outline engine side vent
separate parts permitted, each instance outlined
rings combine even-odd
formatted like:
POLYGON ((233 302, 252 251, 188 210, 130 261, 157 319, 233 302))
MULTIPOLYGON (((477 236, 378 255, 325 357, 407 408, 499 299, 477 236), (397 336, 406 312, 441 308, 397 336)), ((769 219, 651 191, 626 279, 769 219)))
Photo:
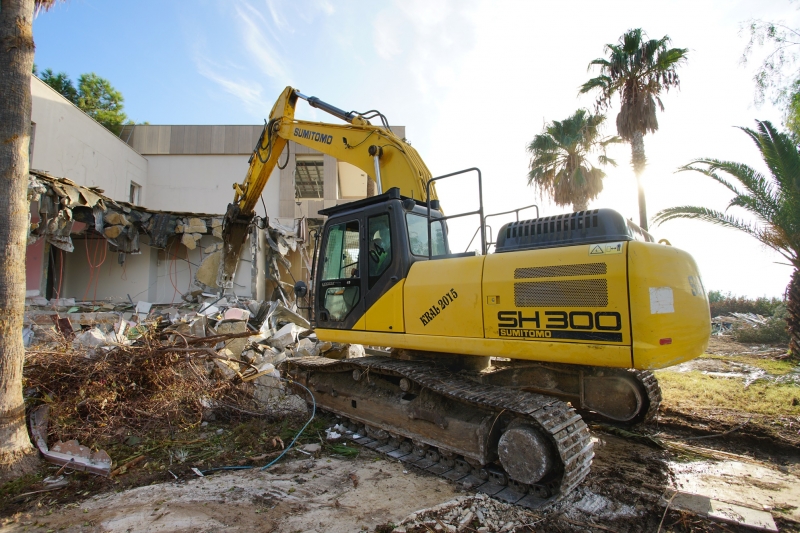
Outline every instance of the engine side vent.
POLYGON ((598 243, 635 240, 649 242, 655 242, 651 235, 612 209, 597 209, 507 223, 499 230, 495 251, 499 253, 512 251, 598 243))
POLYGON ((592 275, 604 275, 608 272, 606 263, 599 262, 597 263, 591 263, 560 265, 520 268, 515 269, 514 274, 514 279, 541 278, 592 275))
POLYGON ((608 288, 606 279, 583 279, 579 280, 545 281, 541 282, 522 282, 514 284, 515 307, 585 307, 594 308, 608 306, 608 288))

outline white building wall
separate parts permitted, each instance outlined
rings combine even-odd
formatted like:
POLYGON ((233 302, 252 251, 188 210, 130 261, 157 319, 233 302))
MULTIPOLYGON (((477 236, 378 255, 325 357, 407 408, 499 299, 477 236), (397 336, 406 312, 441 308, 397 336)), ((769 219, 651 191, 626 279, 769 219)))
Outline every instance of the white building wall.
MULTIPOLYGON (((248 155, 147 155, 148 165, 148 190, 144 205, 150 209, 215 214, 224 214, 228 205, 234 199, 233 182, 242 183, 249 167, 248 155)), ((279 195, 279 172, 276 168, 262 193, 270 217, 278 217, 279 195)), ((264 215, 262 206, 259 201, 256 211, 260 216, 264 215)))
POLYGON ((116 136, 83 112, 57 92, 36 77, 31 77, 32 105, 32 121, 35 125, 33 144, 32 168, 45 171, 57 177, 65 177, 80 185, 91 187, 95 186, 104 190, 106 195, 116 200, 128 201, 131 180, 142 186, 143 197, 147 194, 148 182, 148 161, 116 136))
MULTIPOLYGON (((73 253, 59 252, 64 261, 64 280, 60 287, 60 296, 78 300, 123 302, 128 301, 128 294, 134 302, 142 300, 154 303, 182 303, 181 296, 192 288, 193 277, 202 261, 201 250, 220 241, 210 236, 204 236, 195 250, 189 250, 176 238, 172 240, 166 250, 150 249, 148 236, 141 236, 140 241, 141 254, 126 254, 124 266, 118 263, 118 253, 105 250, 106 242, 102 239, 100 249, 96 248, 100 239, 73 238, 75 249, 73 253), (87 258, 87 246, 91 264, 87 258)), ((252 286, 250 243, 247 239, 234 281, 234 292, 239 296, 251 298, 252 286)))

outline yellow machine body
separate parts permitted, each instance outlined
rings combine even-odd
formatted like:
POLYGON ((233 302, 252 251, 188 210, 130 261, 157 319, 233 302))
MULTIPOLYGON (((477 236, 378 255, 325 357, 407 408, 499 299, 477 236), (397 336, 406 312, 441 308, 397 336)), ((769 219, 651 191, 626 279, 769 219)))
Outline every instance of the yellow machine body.
POLYGON ((494 254, 486 256, 450 258, 413 263, 405 280, 401 280, 369 308, 353 330, 317 329, 317 336, 324 340, 437 352, 622 368, 659 369, 700 356, 707 347, 710 329, 709 304, 695 263, 689 254, 671 246, 635 241, 608 244, 588 244, 494 254))

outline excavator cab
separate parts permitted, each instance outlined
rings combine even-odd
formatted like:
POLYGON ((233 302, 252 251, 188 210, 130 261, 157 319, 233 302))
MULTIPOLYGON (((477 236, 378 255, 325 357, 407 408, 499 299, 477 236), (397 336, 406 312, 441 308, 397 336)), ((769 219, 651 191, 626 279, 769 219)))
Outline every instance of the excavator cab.
MULTIPOLYGON (((366 311, 406 278, 411 267, 415 262, 450 257, 446 226, 436 202, 432 202, 429 230, 427 205, 421 201, 401 196, 399 189, 393 188, 383 194, 319 211, 327 217, 318 260, 314 302, 317 327, 334 329, 402 332, 403 328, 396 325, 403 320, 401 315, 381 325, 368 324, 366 311)), ((402 291, 397 290, 397 298, 402 298, 402 291)))

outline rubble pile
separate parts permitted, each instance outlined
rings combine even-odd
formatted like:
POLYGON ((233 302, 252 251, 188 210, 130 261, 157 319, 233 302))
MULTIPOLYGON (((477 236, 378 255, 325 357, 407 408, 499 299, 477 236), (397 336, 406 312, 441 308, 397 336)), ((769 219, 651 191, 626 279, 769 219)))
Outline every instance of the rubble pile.
POLYGON ((189 428, 208 420, 261 416, 277 419, 305 406, 304 400, 287 396, 276 367, 289 358, 324 355, 338 358, 364 353, 348 346, 318 341, 307 320, 280 301, 264 302, 222 298, 206 294, 199 297, 203 302, 176 307, 170 304, 158 305, 142 302, 119 305, 54 300, 49 309, 27 308, 25 336, 28 345, 24 371, 26 396, 31 404, 40 403, 50 405, 49 439, 76 439, 91 446, 120 436, 189 428))
POLYGON ((436 532, 453 533, 465 531, 470 532, 476 531, 481 533, 496 532, 506 533, 520 530, 524 526, 532 526, 536 521, 537 515, 524 509, 495 500, 484 494, 480 493, 473 496, 462 496, 437 506, 417 511, 411 514, 402 521, 400 525, 394 528, 393 533, 410 533, 436 531, 436 532))
POLYGON ((767 325, 769 318, 758 314, 750 313, 738 313, 734 312, 729 315, 718 316, 712 318, 712 334, 722 336, 731 333, 734 328, 751 327, 756 328, 762 326, 767 325))

